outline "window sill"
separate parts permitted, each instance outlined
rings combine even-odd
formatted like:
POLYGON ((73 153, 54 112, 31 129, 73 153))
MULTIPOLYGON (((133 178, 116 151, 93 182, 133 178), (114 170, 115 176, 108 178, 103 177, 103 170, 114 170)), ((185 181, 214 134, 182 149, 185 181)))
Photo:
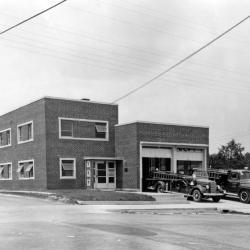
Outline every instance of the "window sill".
POLYGON ((5 181, 12 180, 12 178, 10 179, 0 178, 0 181, 5 181))
POLYGON ((10 144, 8 145, 0 146, 0 150, 2 148, 10 147, 12 145, 10 144))
POLYGON ((67 137, 59 136, 59 139, 75 140, 90 141, 109 141, 109 138, 81 138, 71 137, 67 137))
POLYGON ((34 177, 30 178, 20 178, 19 176, 18 180, 34 180, 35 178, 34 177))
POLYGON ((76 179, 76 177, 60 177, 60 180, 72 180, 76 179))
POLYGON ((24 141, 18 141, 17 144, 22 144, 34 141, 33 137, 32 139, 24 141))

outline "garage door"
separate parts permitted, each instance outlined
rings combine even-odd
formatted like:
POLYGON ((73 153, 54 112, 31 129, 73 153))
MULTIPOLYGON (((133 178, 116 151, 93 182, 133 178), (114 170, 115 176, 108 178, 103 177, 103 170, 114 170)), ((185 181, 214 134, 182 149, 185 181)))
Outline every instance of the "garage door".
POLYGON ((142 157, 155 158, 172 158, 172 150, 168 148, 150 148, 146 147, 148 148, 142 148, 142 157))

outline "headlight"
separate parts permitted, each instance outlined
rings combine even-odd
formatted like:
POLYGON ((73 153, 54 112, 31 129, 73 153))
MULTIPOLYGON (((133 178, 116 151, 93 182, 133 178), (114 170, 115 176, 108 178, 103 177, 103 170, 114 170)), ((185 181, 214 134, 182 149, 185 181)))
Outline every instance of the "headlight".
POLYGON ((207 185, 205 186, 207 190, 209 189, 209 185, 207 185))

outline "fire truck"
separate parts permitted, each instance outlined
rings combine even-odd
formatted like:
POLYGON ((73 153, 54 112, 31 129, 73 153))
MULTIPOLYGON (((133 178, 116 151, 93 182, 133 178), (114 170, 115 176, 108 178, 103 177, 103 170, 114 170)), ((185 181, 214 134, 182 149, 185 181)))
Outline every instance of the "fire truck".
POLYGON ((213 169, 215 170, 210 170, 208 171, 209 179, 212 180, 216 181, 217 184, 221 186, 221 188, 225 190, 226 191, 225 195, 228 196, 234 196, 239 198, 241 202, 245 203, 249 203, 250 201, 250 170, 217 170, 213 169))
POLYGON ((204 199, 212 198, 214 202, 219 202, 222 197, 224 196, 224 192, 219 185, 217 185, 215 181, 208 179, 208 175, 206 171, 198 171, 196 170, 192 176, 179 174, 170 172, 160 171, 156 171, 152 172, 150 176, 146 179, 147 185, 147 189, 161 193, 171 191, 180 192, 185 194, 188 199, 192 198, 194 201, 198 202, 204 199))

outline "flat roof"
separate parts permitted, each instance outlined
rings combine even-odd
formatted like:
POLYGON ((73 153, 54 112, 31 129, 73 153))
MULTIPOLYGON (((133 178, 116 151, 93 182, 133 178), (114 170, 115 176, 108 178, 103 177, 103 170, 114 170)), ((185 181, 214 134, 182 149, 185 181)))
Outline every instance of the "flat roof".
POLYGON ((134 121, 125 123, 117 124, 114 126, 122 126, 134 124, 138 123, 145 124, 163 125, 178 126, 192 127, 201 128, 209 128, 209 126, 192 125, 184 124, 168 123, 159 122, 143 121, 134 121))
POLYGON ((119 106, 117 105, 119 104, 113 103, 92 101, 77 99, 64 98, 58 97, 44 96, 40 98, 39 98, 29 102, 29 103, 22 105, 7 112, 2 114, 0 114, 0 118, 1 117, 17 110, 23 107, 27 106, 31 104, 39 101, 45 99, 62 100, 68 101, 81 102, 96 104, 111 105, 119 106))
POLYGON ((49 99, 64 100, 68 101, 83 102, 97 104, 112 105, 119 106, 117 105, 119 104, 115 103, 102 102, 87 100, 76 99, 68 98, 54 97, 48 96, 44 96, 44 97, 39 99, 39 100, 42 99, 47 99, 45 98, 49 99))

